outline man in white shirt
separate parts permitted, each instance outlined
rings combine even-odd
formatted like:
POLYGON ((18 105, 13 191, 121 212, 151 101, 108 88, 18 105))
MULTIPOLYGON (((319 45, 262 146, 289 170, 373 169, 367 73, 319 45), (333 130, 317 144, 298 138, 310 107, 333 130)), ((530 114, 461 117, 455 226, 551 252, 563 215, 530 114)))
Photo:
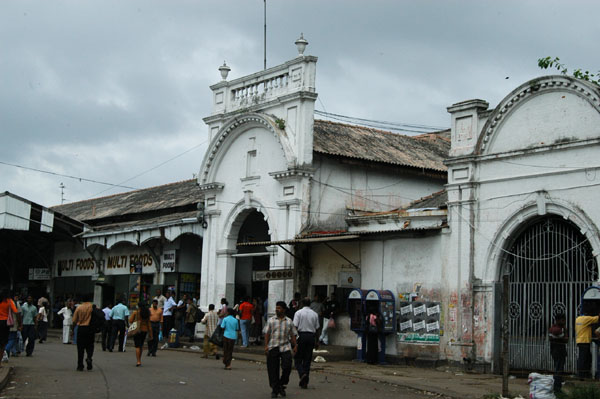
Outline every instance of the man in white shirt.
POLYGON ((161 289, 157 289, 156 292, 156 296, 152 299, 156 299, 158 302, 158 303, 157 307, 160 308, 164 309, 164 305, 167 299, 164 295, 162 295, 161 289))
POLYGON ((105 307, 101 310, 105 313, 105 323, 102 330, 101 335, 102 350, 105 352, 108 346, 108 342, 112 329, 112 320, 110 315, 112 307, 110 303, 106 303, 105 307))
POLYGON ((299 385, 302 389, 306 389, 309 382, 310 365, 312 360, 312 353, 314 348, 318 345, 316 333, 320 327, 318 314, 311 308, 311 303, 310 298, 306 297, 302 300, 302 308, 295 313, 293 323, 298 331, 298 347, 296 355, 294 356, 296 368, 298 372, 300 380, 299 385))
POLYGON ((66 305, 66 306, 61 309, 57 314, 63 316, 63 344, 70 344, 69 340, 70 338, 70 332, 72 324, 73 308, 73 303, 69 300, 66 305))
POLYGON ((163 309, 163 337, 168 337, 169 332, 173 326, 173 311, 176 307, 176 304, 171 295, 171 292, 167 290, 165 293, 166 300, 163 309))

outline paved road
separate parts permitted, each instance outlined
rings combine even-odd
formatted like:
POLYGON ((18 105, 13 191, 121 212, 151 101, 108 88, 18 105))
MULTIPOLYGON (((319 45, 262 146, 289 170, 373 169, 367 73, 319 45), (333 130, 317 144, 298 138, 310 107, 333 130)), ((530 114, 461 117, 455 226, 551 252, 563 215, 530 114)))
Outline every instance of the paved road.
MULTIPOLYGON (((33 356, 13 358, 10 363, 15 369, 15 373, 7 388, 0 395, 0 399, 9 398, 111 399, 122 398, 132 399, 143 398, 177 399, 184 398, 216 398, 227 399, 240 398, 249 399, 270 397, 265 363, 234 360, 232 371, 223 370, 222 363, 213 359, 202 359, 199 354, 170 351, 159 351, 157 358, 143 356, 142 367, 135 367, 135 354, 129 346, 126 353, 102 352, 98 344, 94 357, 94 367, 92 371, 76 372, 76 348, 72 345, 64 345, 52 340, 44 344, 37 344, 33 356)), ((311 375, 311 383, 308 390, 299 390, 297 374, 293 372, 288 390, 288 398, 369 398, 401 398, 406 399, 431 398, 432 395, 392 385, 367 381, 350 376, 340 376, 317 371, 311 375)))

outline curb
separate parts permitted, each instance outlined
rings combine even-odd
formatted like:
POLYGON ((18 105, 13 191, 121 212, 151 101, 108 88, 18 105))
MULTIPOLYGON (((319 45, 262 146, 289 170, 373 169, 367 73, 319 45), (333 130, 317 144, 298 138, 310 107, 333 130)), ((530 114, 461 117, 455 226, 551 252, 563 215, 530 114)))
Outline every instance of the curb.
POLYGON ((5 388, 9 381, 10 376, 13 371, 13 367, 11 366, 3 366, 0 370, 0 392, 5 388))

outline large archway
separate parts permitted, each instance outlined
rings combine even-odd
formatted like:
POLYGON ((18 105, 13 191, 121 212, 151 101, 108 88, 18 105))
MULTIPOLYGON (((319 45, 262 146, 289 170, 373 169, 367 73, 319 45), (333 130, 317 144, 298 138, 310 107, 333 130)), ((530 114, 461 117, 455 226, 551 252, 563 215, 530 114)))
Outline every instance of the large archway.
MULTIPOLYGON (((235 277, 234 300, 237 303, 245 297, 256 298, 260 297, 263 300, 268 296, 268 281, 259 279, 255 277, 255 272, 269 270, 271 260, 265 246, 251 246, 249 247, 239 247, 235 259, 235 277)), ((264 216, 260 211, 253 209, 247 214, 240 227, 237 237, 237 243, 248 242, 265 242, 270 241, 269 226, 264 216)))
POLYGON ((576 366, 576 345, 574 339, 574 321, 578 313, 578 306, 583 291, 598 280, 598 266, 590 243, 575 224, 557 215, 548 215, 530 220, 514 233, 502 257, 502 272, 509 274, 509 296, 508 323, 510 339, 510 365, 511 369, 534 370, 554 370, 549 348, 547 331, 557 313, 565 313, 570 334, 566 370, 573 373, 576 366))

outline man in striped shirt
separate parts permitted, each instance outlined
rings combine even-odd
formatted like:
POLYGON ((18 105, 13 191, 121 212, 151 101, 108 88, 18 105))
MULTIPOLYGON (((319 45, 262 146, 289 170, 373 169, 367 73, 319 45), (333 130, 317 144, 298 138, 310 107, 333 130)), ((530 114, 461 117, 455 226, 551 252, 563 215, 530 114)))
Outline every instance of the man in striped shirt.
POLYGON ((275 398, 279 395, 286 397, 285 389, 288 383, 292 365, 292 352, 296 353, 297 349, 296 338, 297 332, 292 320, 285 315, 287 304, 281 300, 276 303, 276 315, 269 319, 265 328, 265 352, 267 356, 267 367, 270 387, 272 388, 271 398, 275 398), (280 369, 281 364, 281 375, 279 374, 280 369))
POLYGON ((201 321, 202 324, 206 324, 206 327, 204 335, 203 348, 204 353, 203 357, 207 359, 209 355, 215 355, 216 359, 219 360, 219 356, 217 352, 217 348, 214 344, 209 341, 214 332, 219 321, 219 317, 215 311, 214 312, 215 306, 214 304, 209 304, 208 312, 205 315, 201 321))

